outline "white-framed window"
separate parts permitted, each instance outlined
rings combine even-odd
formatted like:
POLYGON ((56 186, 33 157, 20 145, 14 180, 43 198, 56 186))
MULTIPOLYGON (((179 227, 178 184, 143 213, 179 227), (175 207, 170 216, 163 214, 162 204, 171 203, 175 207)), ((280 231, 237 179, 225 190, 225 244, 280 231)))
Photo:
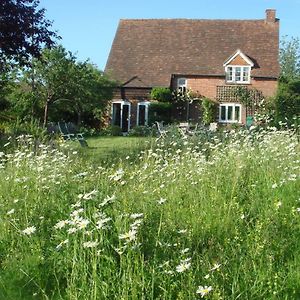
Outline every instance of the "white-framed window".
POLYGON ((146 101, 142 101, 144 102, 139 102, 137 106, 137 126, 144 126, 148 125, 148 120, 149 108, 150 102, 146 101))
POLYGON ((185 78, 178 78, 177 81, 177 86, 178 90, 182 92, 186 92, 187 86, 187 79, 185 78))
POLYGON ((241 104, 233 103, 221 103, 219 107, 219 122, 224 123, 241 123, 242 107, 242 105, 241 104))
POLYGON ((225 67, 226 77, 226 82, 231 83, 250 83, 250 77, 251 67, 249 66, 227 66, 225 67))
POLYGON ((112 102, 111 112, 112 116, 112 125, 116 125, 122 128, 122 132, 128 132, 131 126, 131 104, 129 101, 125 100, 117 100, 112 102))

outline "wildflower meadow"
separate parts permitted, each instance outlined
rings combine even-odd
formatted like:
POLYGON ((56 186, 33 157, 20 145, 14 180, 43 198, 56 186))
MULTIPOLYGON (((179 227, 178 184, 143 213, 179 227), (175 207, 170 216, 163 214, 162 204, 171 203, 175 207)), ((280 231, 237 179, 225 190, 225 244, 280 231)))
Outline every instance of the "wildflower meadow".
POLYGON ((299 138, 294 130, 263 129, 255 128, 251 130, 242 130, 180 138, 171 136, 164 139, 151 139, 146 148, 137 154, 129 150, 124 158, 99 161, 93 160, 67 143, 57 146, 37 143, 29 136, 20 136, 15 147, 6 144, 0 155, 0 299, 6 300, 49 299, 270 299, 300 299, 300 187, 299 183, 300 163, 299 138))

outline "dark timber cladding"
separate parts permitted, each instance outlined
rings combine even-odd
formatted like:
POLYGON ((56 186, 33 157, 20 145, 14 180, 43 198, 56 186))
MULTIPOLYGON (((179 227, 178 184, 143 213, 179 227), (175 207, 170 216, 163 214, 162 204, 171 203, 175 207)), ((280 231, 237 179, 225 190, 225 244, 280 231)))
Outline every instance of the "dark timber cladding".
POLYGON ((123 83, 134 79, 130 85, 147 87, 158 86, 170 86, 171 74, 191 74, 217 76, 224 75, 223 62, 238 49, 248 56, 255 64, 251 74, 254 77, 277 78, 279 71, 278 57, 279 29, 279 20, 275 18, 275 10, 266 10, 266 19, 258 20, 209 20, 175 19, 120 20, 119 24, 106 67, 105 71, 110 74, 116 79, 123 83))

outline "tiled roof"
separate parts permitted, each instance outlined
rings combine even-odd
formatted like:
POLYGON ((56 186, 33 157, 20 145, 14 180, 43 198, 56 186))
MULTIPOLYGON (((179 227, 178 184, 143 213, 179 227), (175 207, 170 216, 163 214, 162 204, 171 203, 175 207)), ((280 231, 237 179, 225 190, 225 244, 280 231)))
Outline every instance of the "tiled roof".
POLYGON ((252 60, 255 64, 251 75, 255 77, 264 77, 277 78, 279 73, 278 55, 279 41, 279 21, 271 22, 264 20, 204 20, 182 19, 143 19, 139 20, 120 20, 116 34, 106 66, 105 71, 119 81, 124 83, 135 77, 137 80, 132 81, 130 85, 134 85, 134 82, 140 86, 152 87, 157 86, 170 86, 171 74, 190 75, 224 75, 223 62, 239 49, 252 60))

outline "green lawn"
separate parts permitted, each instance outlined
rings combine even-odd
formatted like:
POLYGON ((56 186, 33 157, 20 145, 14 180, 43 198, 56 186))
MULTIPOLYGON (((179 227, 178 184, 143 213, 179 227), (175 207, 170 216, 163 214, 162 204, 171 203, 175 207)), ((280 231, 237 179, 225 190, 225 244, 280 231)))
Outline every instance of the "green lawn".
POLYGON ((115 137, 91 137, 87 139, 88 148, 82 148, 78 142, 72 142, 74 149, 77 150, 89 160, 94 161, 113 161, 117 159, 122 159, 128 156, 136 156, 142 150, 148 147, 154 140, 148 137, 115 137))

